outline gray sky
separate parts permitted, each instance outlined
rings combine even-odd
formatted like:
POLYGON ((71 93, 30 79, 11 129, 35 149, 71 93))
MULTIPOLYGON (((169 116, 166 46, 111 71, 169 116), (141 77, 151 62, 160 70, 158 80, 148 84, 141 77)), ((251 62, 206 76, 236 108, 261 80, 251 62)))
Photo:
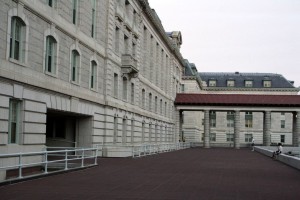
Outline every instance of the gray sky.
POLYGON ((149 4, 158 14, 166 31, 181 31, 183 38, 183 43, 181 50, 183 57, 196 64, 198 71, 209 72, 257 72, 276 73, 281 74, 289 80, 294 80, 297 87, 300 86, 300 0, 149 0, 149 4))

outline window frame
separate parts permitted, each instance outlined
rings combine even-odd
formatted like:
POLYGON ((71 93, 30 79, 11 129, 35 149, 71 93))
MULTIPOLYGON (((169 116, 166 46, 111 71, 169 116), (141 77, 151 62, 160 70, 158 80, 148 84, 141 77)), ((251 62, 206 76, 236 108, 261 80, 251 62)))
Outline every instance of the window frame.
POLYGON ((234 142, 234 134, 232 133, 226 133, 226 142, 234 142))
POLYGON ((98 67, 97 62, 94 60, 93 60, 89 63, 91 63, 90 72, 90 89, 93 90, 97 90, 97 81, 98 67))
POLYGON ((80 52, 76 49, 72 49, 71 52, 71 68, 70 75, 71 75, 70 79, 72 83, 79 85, 80 83, 80 67, 81 59, 80 52))
POLYGON ((78 23, 78 0, 72 0, 72 23, 75 25, 79 24, 78 23))
POLYGON ((253 128, 253 112, 247 112, 249 111, 245 112, 245 127, 248 128, 253 128))
POLYGON ((122 82, 122 97, 123 101, 127 101, 128 99, 128 78, 124 76, 123 75, 122 82))
POLYGON ((252 133, 250 134, 251 133, 246 133, 245 136, 245 142, 248 143, 252 142, 253 134, 252 133))
POLYGON ((119 90, 118 86, 119 88, 118 83, 119 82, 118 78, 119 80, 118 75, 117 73, 114 73, 114 77, 113 82, 114 80, 113 85, 113 97, 118 98, 118 95, 119 91, 117 90, 119 90))
POLYGON ((267 88, 271 88, 272 86, 272 81, 270 80, 264 80, 263 83, 263 87, 267 88))
POLYGON ((227 80, 227 87, 235 87, 235 80, 227 80))
POLYGON ((215 80, 209 80, 209 82, 208 86, 211 87, 216 87, 217 85, 217 81, 215 80))
POLYGON ((51 75, 57 75, 57 68, 58 50, 58 44, 56 38, 52 35, 47 35, 45 38, 45 52, 44 67, 45 73, 51 75), (51 59, 51 64, 50 69, 49 71, 49 56, 51 56, 50 61, 51 59), (49 55, 49 51, 51 50, 51 55, 49 55))
POLYGON ((210 133, 209 138, 210 136, 209 141, 212 142, 216 142, 216 133, 210 133))
POLYGON ((92 0, 92 18, 91 22, 92 20, 91 29, 91 37, 94 38, 96 37, 96 26, 95 28, 96 24, 96 14, 97 14, 96 12, 97 2, 96 0, 92 0))
POLYGON ((21 111, 22 101, 12 98, 9 100, 9 108, 8 131, 8 144, 18 144, 20 143, 21 127, 20 128, 21 122, 21 111), (15 126, 15 130, 13 134, 12 132, 13 126, 14 128, 15 126), (15 124, 14 127, 12 124, 14 123, 15 124), (13 118, 15 119, 12 119, 13 118))
POLYGON ((9 58, 20 62, 24 62, 25 59, 24 59, 26 51, 25 49, 24 51, 24 46, 25 40, 24 42, 24 37, 26 26, 26 24, 20 17, 16 16, 12 16, 10 21, 11 21, 10 37, 9 41, 9 58), (16 43, 18 43, 18 49, 16 53, 16 50, 16 43), (17 28, 18 26, 18 30, 17 28))
POLYGON ((253 87, 253 80, 245 80, 245 87, 249 88, 253 87))

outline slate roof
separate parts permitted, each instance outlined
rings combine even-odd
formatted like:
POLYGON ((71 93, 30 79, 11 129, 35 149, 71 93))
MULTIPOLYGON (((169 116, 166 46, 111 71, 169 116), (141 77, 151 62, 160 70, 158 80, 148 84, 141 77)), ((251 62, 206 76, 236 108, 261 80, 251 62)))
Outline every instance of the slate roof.
POLYGON ((206 82, 208 87, 208 81, 211 80, 216 80, 217 82, 216 88, 217 87, 227 87, 227 80, 234 80, 235 82, 235 87, 233 88, 245 88, 245 81, 248 80, 252 80, 253 82, 253 87, 251 88, 264 88, 263 85, 263 80, 271 80, 271 88, 295 88, 291 82, 292 81, 288 81, 285 77, 280 74, 268 73, 242 73, 238 72, 232 73, 228 72, 200 72, 199 74, 202 80, 206 82))
POLYGON ((185 93, 177 93, 175 101, 175 105, 191 105, 220 106, 263 106, 280 107, 284 106, 289 107, 289 106, 296 107, 300 107, 300 95, 257 95, 235 94, 207 94, 185 93))

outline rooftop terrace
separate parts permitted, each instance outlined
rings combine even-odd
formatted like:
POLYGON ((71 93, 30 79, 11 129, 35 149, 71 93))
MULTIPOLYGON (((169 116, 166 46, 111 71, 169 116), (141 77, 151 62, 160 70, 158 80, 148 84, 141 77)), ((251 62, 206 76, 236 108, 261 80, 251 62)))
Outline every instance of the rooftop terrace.
POLYGON ((269 200, 291 200, 300 198, 300 175, 299 170, 288 166, 280 162, 246 148, 237 150, 228 148, 213 148, 209 149, 197 148, 189 149, 165 153, 136 159, 128 158, 100 158, 98 162, 99 166, 83 170, 62 174, 52 176, 0 187, 0 193, 1 199, 9 200, 10 199, 71 199, 145 199, 195 199, 214 200, 223 199, 233 200, 237 199, 248 200, 269 200))

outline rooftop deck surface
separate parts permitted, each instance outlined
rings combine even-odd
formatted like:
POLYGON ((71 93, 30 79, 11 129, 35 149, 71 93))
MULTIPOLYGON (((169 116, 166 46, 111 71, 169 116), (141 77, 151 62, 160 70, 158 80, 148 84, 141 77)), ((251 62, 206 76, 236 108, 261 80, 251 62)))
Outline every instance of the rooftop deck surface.
POLYGON ((300 200, 300 171, 256 152, 252 152, 247 147, 239 150, 226 148, 212 148, 208 149, 200 148, 189 149, 165 153, 136 159, 128 158, 99 158, 98 166, 88 169, 50 176, 0 187, 0 199, 6 200, 15 199, 29 200, 40 199, 82 199, 86 200, 95 199, 107 200, 111 199, 122 200, 135 200, 139 199, 148 200, 154 200, 158 199, 165 200, 203 200, 300 200))

